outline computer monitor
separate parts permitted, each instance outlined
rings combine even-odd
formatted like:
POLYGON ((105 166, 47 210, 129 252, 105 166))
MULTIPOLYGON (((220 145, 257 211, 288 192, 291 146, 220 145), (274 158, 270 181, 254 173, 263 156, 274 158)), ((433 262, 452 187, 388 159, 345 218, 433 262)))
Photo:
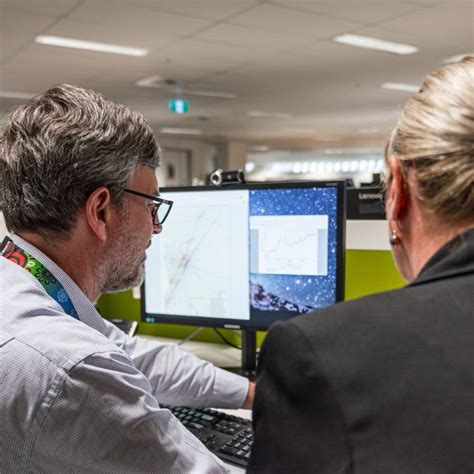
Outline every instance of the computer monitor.
POLYGON ((147 253, 144 284, 142 288, 142 321, 150 323, 170 323, 238 329, 243 329, 243 364, 248 371, 255 367, 255 330, 266 330, 274 322, 288 319, 343 300, 345 201, 345 187, 343 181, 251 183, 218 187, 197 187, 163 188, 160 193, 164 198, 174 200, 174 205, 161 234, 154 239, 147 253))
POLYGON ((350 220, 382 220, 386 219, 385 213, 384 196, 384 188, 381 186, 370 186, 372 187, 352 188, 348 188, 346 196, 346 217, 350 220))

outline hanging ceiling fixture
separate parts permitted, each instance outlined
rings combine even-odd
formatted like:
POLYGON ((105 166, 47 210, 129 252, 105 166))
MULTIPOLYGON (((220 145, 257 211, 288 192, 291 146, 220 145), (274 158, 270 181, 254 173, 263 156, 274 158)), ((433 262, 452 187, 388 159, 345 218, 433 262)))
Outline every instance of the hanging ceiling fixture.
POLYGON ((178 93, 182 95, 199 96, 220 99, 233 99, 237 98, 237 94, 229 92, 210 90, 188 88, 184 86, 182 82, 171 78, 163 78, 159 76, 153 76, 141 79, 136 82, 136 86, 143 87, 165 89, 172 93, 178 93))

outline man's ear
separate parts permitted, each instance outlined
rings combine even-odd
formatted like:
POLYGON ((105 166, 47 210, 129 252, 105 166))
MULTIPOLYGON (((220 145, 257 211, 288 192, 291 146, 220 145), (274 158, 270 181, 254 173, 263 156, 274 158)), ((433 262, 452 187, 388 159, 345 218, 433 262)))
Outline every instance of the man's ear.
POLYGON ((96 236, 100 240, 104 242, 107 240, 107 236, 110 228, 110 225, 114 216, 113 211, 114 211, 110 191, 104 187, 99 187, 88 197, 85 208, 85 216, 90 229, 96 236))
MULTIPOLYGON (((401 222, 403 221, 406 214, 409 198, 408 192, 404 177, 401 170, 399 159, 395 156, 392 155, 388 160, 388 164, 391 175, 391 182, 388 191, 387 205, 386 206, 387 218, 393 230, 394 226, 399 227, 401 222)), ((394 229, 398 231, 402 229, 394 229)))

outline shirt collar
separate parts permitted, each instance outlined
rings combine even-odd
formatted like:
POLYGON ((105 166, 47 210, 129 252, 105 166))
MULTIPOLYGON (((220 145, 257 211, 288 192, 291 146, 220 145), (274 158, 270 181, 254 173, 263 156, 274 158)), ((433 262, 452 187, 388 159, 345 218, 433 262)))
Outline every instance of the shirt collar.
POLYGON ((15 234, 9 235, 13 242, 18 246, 29 253, 45 266, 60 282, 69 296, 79 316, 79 320, 102 333, 105 333, 105 323, 93 304, 69 275, 65 272, 52 260, 31 243, 15 234))

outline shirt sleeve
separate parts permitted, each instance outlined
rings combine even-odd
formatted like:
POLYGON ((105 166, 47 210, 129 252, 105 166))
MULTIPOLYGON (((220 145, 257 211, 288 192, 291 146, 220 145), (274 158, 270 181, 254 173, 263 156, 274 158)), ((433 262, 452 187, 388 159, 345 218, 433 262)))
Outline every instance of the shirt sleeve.
POLYGON ((144 375, 133 366, 125 355, 118 352, 91 355, 75 367, 50 391, 51 403, 32 452, 31 467, 36 472, 35 466, 46 472, 55 472, 66 465, 71 472, 161 472, 181 474, 185 472, 214 473, 228 472, 225 465, 216 457, 166 409, 161 409, 153 395, 148 381, 144 375))
POLYGON ((148 379, 151 385, 152 392, 156 397, 159 403, 194 407, 241 408, 246 398, 248 391, 249 381, 245 378, 216 367, 212 364, 197 357, 185 349, 173 343, 165 343, 137 337, 129 337, 106 320, 107 328, 106 336, 127 353, 135 365, 148 379))

